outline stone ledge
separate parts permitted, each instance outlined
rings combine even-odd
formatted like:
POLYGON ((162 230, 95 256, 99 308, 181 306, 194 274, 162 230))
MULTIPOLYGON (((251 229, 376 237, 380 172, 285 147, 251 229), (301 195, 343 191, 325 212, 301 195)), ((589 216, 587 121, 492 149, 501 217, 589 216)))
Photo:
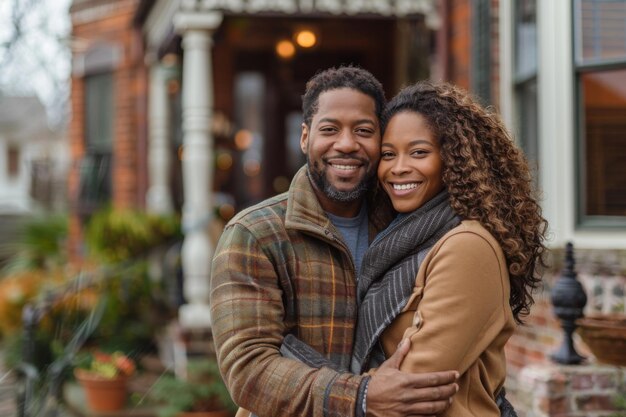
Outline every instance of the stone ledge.
POLYGON ((546 364, 528 366, 522 369, 517 379, 512 397, 516 400, 514 404, 519 411, 520 417, 577 417, 581 416, 590 417, 605 417, 614 412, 613 399, 619 392, 625 392, 626 384, 626 368, 599 364, 592 364, 577 366, 546 364))

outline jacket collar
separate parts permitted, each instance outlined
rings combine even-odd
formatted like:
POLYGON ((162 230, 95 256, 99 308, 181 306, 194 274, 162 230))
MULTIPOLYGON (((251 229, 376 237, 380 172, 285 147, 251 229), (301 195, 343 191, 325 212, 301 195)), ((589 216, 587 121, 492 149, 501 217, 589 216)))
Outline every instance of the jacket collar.
MULTIPOLYGON (((306 164, 296 173, 291 183, 288 193, 287 210, 285 218, 285 227, 305 231, 312 233, 326 235, 327 239, 333 235, 338 236, 338 233, 321 206, 308 176, 306 164)), ((393 215, 391 211, 386 209, 382 210, 372 210, 373 207, 380 207, 384 206, 378 197, 381 193, 372 192, 367 197, 369 224, 370 222, 370 242, 376 234, 376 233, 385 228, 392 219, 393 215)))
POLYGON ((324 234, 326 230, 333 228, 332 224, 322 208, 308 177, 306 164, 296 173, 291 183, 288 193, 287 210, 285 218, 285 227, 307 231, 318 234, 324 234))

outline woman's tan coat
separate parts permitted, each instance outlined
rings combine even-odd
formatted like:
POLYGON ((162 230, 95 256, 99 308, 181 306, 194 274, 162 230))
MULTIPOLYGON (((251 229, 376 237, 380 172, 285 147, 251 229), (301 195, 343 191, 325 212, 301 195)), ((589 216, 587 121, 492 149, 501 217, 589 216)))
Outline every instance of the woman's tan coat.
POLYGON ((454 369, 460 372, 459 390, 445 416, 456 417, 487 417, 500 415, 494 396, 504 384, 506 373, 504 346, 514 330, 515 324, 509 302, 509 276, 504 255, 495 238, 476 221, 463 221, 460 225, 451 230, 434 245, 420 267, 411 298, 403 311, 385 331, 381 337, 386 356, 390 356, 404 336, 411 339, 411 350, 401 366, 401 370, 415 372, 440 371, 454 369))

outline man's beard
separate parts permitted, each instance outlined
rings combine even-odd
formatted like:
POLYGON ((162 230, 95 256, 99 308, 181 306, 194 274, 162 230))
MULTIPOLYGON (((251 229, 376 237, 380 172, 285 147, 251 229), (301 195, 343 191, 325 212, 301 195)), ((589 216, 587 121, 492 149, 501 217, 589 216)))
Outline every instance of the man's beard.
POLYGON ((366 175, 362 179, 352 190, 341 191, 334 187, 328 180, 326 176, 326 169, 319 166, 317 162, 313 163, 310 161, 307 154, 307 167, 309 176, 317 188, 325 194, 330 199, 337 202, 347 203, 356 201, 362 198, 367 192, 370 187, 374 185, 375 179, 375 171, 366 171, 366 175))

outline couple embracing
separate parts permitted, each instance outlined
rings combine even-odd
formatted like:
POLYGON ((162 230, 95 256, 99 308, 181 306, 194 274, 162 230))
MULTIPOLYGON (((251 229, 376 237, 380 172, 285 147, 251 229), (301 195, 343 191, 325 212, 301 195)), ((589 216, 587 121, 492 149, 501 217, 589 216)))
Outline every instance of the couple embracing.
POLYGON ((307 83, 303 104, 301 147, 308 162, 295 176, 288 191, 239 213, 224 229, 213 260, 211 283, 211 323, 221 371, 241 416, 427 416, 431 415, 489 417, 512 412, 502 396, 506 373, 504 346, 532 303, 532 290, 541 282, 535 270, 542 262, 546 223, 533 196, 531 175, 522 153, 515 146, 500 119, 451 84, 422 82, 407 87, 386 104, 381 84, 365 69, 343 67, 320 72, 307 83))

